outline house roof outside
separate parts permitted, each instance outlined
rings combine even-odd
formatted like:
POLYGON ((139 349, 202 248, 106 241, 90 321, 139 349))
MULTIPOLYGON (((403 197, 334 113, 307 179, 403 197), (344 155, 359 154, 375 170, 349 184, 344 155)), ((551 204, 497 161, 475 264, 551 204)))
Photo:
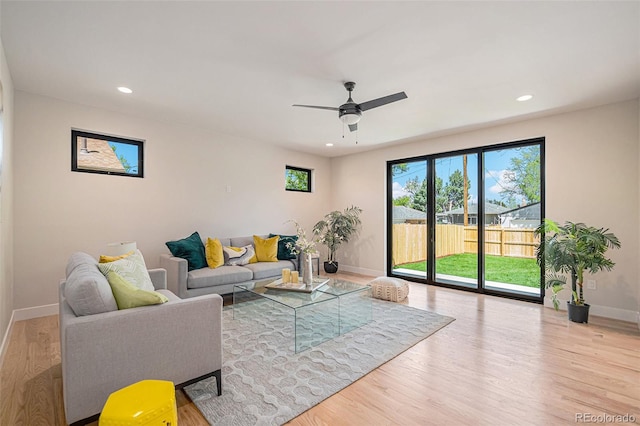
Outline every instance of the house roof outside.
POLYGON ((502 212, 502 216, 506 216, 517 219, 540 220, 541 216, 541 206, 540 202, 536 202, 510 210, 502 212))
POLYGON ((541 223, 541 206, 540 202, 536 202, 510 210, 504 212, 500 216, 500 222, 503 227, 518 228, 535 228, 541 223))
POLYGON ((393 223, 403 223, 409 221, 421 221, 426 222, 426 213, 422 211, 414 209, 404 206, 393 206, 392 212, 393 216, 393 223))
MULTIPOLYGON (((484 204, 484 214, 487 215, 492 214, 497 215, 501 214, 507 210, 507 208, 493 203, 488 202, 484 204)), ((451 215, 464 214, 464 210, 463 207, 452 209, 452 210, 441 213, 438 215, 451 215)), ((478 211, 478 203, 468 203, 468 214, 477 215, 478 211)))

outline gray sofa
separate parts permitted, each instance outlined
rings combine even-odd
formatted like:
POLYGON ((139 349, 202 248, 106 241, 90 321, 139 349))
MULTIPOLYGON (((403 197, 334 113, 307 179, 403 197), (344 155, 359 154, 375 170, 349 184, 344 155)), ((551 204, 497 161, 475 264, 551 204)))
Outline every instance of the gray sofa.
MULTIPOLYGON (((258 281, 281 276, 283 268, 287 268, 298 271, 299 259, 281 260, 277 262, 260 262, 239 266, 221 266, 214 269, 207 267, 189 271, 187 260, 167 254, 160 254, 160 266, 167 271, 167 281, 168 289, 174 292, 181 298, 188 298, 212 293, 221 295, 232 293, 234 285, 241 284, 251 286, 258 281)), ((253 243, 253 236, 244 236, 246 237, 218 238, 223 246, 243 247, 253 243)))
POLYGON ((222 341, 222 298, 216 294, 183 300, 166 289, 166 271, 162 269, 148 270, 155 289, 170 300, 165 304, 118 310, 108 282, 97 266, 97 261, 85 253, 76 253, 70 257, 66 272, 67 278, 61 281, 59 289, 59 315, 64 408, 67 424, 81 425, 96 420, 109 395, 119 389, 144 379, 170 380, 179 388, 211 376, 216 376, 219 395, 221 391, 222 341))

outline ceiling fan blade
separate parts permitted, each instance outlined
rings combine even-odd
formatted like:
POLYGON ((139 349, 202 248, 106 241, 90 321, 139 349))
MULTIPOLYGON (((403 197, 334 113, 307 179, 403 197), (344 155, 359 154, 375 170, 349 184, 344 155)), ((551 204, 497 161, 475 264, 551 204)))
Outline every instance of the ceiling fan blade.
POLYGON ((360 110, 364 111, 391 103, 397 101, 408 98, 404 91, 394 94, 383 97, 369 101, 359 104, 360 110))
POLYGON ((302 107, 318 109, 329 110, 335 111, 339 111, 339 108, 335 107, 313 106, 315 105, 304 105, 294 104, 291 106, 298 107, 302 107))
POLYGON ((358 127, 357 124, 357 123, 349 125, 348 126, 349 128, 351 132, 352 132, 356 131, 358 127))

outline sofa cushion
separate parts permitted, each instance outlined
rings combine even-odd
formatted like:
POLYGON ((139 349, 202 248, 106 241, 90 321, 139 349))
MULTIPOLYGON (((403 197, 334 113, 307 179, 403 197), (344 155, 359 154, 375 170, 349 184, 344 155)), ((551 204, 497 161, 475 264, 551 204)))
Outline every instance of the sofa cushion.
POLYGON ((66 277, 69 277, 73 271, 78 265, 87 264, 93 265, 97 265, 98 261, 90 255, 86 253, 82 252, 74 252, 70 257, 66 267, 66 277))
MULTIPOLYGON (((239 247, 243 247, 247 245, 253 245, 254 241, 252 236, 248 236, 244 237, 234 237, 229 239, 229 244, 222 244, 225 245, 239 247)), ((265 236, 261 236, 259 237, 266 238, 266 236, 265 236)))
POLYGON ((298 237, 297 235, 289 235, 269 234, 269 238, 276 236, 280 237, 278 241, 277 258, 279 260, 289 260, 298 258, 295 252, 295 247, 298 237), (291 248, 288 246, 291 245, 291 248))
POLYGON ((162 294, 154 291, 148 291, 140 289, 127 281, 115 272, 111 271, 107 273, 107 278, 117 304, 119 310, 139 307, 144 306, 160 304, 168 302, 168 298, 162 294))
POLYGON ((283 260, 275 262, 260 262, 246 265, 243 267, 253 271, 253 280, 259 280, 281 275, 283 267, 284 268, 296 269, 294 265, 291 261, 287 260, 283 260))
POLYGON ((270 238, 264 239, 256 235, 253 236, 254 241, 254 245, 256 253, 256 257, 258 262, 278 262, 277 255, 278 243, 279 237, 277 236, 270 238))
POLYGON ((99 270, 106 276, 111 271, 115 272, 128 282, 141 289, 149 291, 154 291, 155 289, 151 280, 143 257, 140 251, 137 249, 135 253, 125 258, 112 262, 106 263, 99 263, 98 266, 99 270))
POLYGON ((67 269, 69 269, 70 263, 74 262, 70 275, 67 277, 64 289, 64 297, 76 316, 81 316, 97 314, 105 312, 116 311, 118 308, 110 286, 106 278, 98 269, 96 260, 87 255, 93 262, 77 263, 79 257, 74 254, 70 260, 67 269))
POLYGON ((188 274, 187 287, 191 289, 215 286, 219 285, 239 283, 252 280, 253 276, 252 271, 243 266, 222 266, 215 269, 208 268, 204 268, 191 271, 188 274))
POLYGON ((201 238, 198 232, 194 232, 193 234, 186 238, 179 240, 166 242, 166 244, 173 256, 183 258, 188 261, 188 269, 191 270, 203 268, 207 267, 205 252, 205 248, 201 238))

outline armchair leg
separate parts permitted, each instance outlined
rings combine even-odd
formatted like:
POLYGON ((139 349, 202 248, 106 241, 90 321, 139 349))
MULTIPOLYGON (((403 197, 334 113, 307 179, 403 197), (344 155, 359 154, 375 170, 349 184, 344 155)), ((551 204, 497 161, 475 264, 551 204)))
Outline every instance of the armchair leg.
POLYGON ((185 387, 210 377, 216 377, 217 392, 219 397, 222 392, 221 374, 221 370, 217 370, 207 374, 177 385, 174 387, 177 389, 181 389, 185 387))
POLYGON ((213 373, 214 377, 215 375, 217 387, 217 393, 219 397, 222 393, 221 373, 221 370, 218 370, 213 373))

